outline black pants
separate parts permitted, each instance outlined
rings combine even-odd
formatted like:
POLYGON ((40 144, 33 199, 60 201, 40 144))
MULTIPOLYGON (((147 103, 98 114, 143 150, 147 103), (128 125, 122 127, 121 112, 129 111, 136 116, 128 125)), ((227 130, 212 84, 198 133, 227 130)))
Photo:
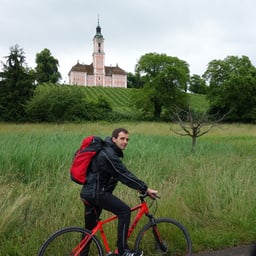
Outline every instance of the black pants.
POLYGON ((130 221, 131 212, 130 211, 130 207, 121 200, 115 196, 108 192, 107 192, 99 196, 98 200, 90 198, 83 198, 88 203, 85 203, 85 228, 91 230, 96 226, 98 217, 99 217, 103 209, 109 211, 118 216, 118 225, 117 244, 118 250, 120 255, 122 255, 123 251, 128 248, 127 241, 127 237, 130 221))

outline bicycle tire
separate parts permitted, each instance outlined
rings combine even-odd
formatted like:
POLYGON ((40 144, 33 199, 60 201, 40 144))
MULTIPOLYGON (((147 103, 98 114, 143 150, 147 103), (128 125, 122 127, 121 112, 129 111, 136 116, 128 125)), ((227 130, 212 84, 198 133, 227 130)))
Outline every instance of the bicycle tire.
POLYGON ((188 232, 184 226, 176 220, 168 218, 159 218, 154 220, 155 222, 162 241, 163 242, 162 246, 157 242, 154 234, 153 233, 153 225, 150 223, 146 224, 139 232, 135 241, 135 251, 143 251, 144 255, 151 256, 161 255, 184 256, 191 256, 192 252, 192 244, 190 236, 188 232))
POLYGON ((102 246, 98 238, 95 236, 91 237, 89 252, 82 252, 78 254, 76 252, 72 252, 73 249, 78 246, 81 241, 82 237, 87 236, 85 235, 90 235, 90 231, 79 227, 68 227, 59 230, 54 233, 44 242, 39 251, 38 256, 48 256, 52 255, 57 256, 72 256, 77 255, 84 256, 93 256, 97 255, 102 256, 104 255, 102 246))

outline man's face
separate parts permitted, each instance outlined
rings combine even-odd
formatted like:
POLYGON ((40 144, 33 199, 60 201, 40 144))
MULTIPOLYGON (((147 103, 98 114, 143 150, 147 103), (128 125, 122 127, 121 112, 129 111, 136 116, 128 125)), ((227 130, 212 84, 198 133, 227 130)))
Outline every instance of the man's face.
POLYGON ((124 150, 128 144, 129 138, 129 134, 127 133, 121 132, 117 135, 119 136, 116 138, 113 137, 112 139, 113 141, 117 146, 119 148, 122 150, 124 150))

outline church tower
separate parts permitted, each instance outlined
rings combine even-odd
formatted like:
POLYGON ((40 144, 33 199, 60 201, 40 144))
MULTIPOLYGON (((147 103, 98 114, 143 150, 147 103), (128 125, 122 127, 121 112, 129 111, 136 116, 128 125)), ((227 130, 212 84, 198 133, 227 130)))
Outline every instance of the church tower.
POLYGON ((98 19, 98 24, 96 28, 96 34, 93 39, 93 64, 95 80, 95 85, 101 86, 105 86, 105 62, 104 43, 104 39, 102 34, 101 33, 101 28, 99 24, 99 20, 98 19))

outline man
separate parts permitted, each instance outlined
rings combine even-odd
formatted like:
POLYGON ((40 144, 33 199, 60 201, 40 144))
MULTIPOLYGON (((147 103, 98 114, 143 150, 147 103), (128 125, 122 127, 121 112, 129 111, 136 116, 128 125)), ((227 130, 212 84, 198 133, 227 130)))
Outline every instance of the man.
POLYGON ((113 131, 112 136, 105 139, 103 149, 92 161, 89 172, 88 172, 86 184, 82 188, 81 193, 81 197, 85 205, 85 227, 90 230, 97 225, 97 218, 103 209, 107 210, 118 216, 118 227, 117 244, 119 255, 124 256, 141 256, 143 252, 135 252, 130 250, 127 244, 127 235, 130 222, 130 217, 131 215, 129 206, 121 200, 112 194, 118 182, 119 181, 131 188, 135 189, 142 193, 147 193, 150 197, 155 198, 158 191, 148 188, 144 182, 140 180, 126 168, 120 159, 123 155, 123 151, 128 144, 129 138, 129 134, 127 130, 123 128, 118 128, 113 131), (96 209, 97 215, 95 212, 96 209))

